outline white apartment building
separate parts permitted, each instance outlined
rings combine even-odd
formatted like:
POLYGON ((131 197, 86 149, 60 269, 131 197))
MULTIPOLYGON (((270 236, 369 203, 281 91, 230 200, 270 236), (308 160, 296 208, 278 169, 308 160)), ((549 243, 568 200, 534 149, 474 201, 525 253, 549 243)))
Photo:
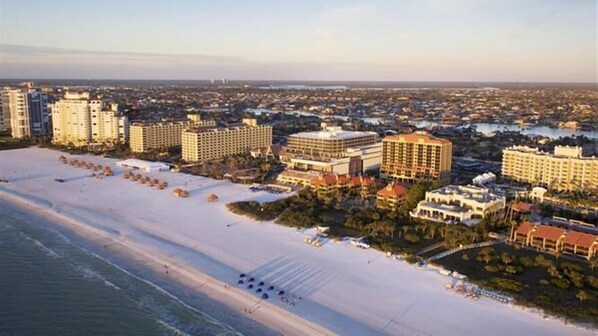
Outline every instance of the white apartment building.
POLYGON ((67 92, 62 99, 49 106, 52 114, 53 134, 53 142, 66 145, 71 144, 75 146, 83 146, 95 144, 105 145, 109 145, 126 142, 128 137, 128 120, 126 116, 118 115, 116 103, 108 106, 100 99, 91 99, 89 92, 81 93, 69 93, 67 92))
POLYGON ((538 149, 525 146, 513 146, 503 150, 502 176, 508 179, 529 183, 535 186, 542 185, 551 189, 571 191, 587 191, 598 190, 598 157, 582 157, 582 147, 556 146, 553 153, 542 152, 538 149))
POLYGON ((506 206, 506 198, 492 193, 489 189, 471 185, 465 186, 453 185, 449 185, 432 191, 426 192, 425 200, 419 202, 416 208, 409 213, 411 217, 446 223, 459 223, 471 226, 477 223, 483 218, 487 216, 492 215, 504 210, 506 206))

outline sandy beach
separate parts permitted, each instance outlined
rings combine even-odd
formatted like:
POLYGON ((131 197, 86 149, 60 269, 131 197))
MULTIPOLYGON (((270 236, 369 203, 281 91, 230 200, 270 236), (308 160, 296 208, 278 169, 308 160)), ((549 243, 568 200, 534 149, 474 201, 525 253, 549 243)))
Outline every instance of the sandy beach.
POLYGON ((282 334, 289 335, 480 335, 590 335, 596 332, 564 324, 561 320, 547 320, 539 313, 483 298, 478 301, 472 301, 444 288, 449 279, 432 270, 421 270, 402 261, 387 258, 380 251, 356 249, 347 242, 335 243, 329 242, 319 249, 303 243, 304 238, 313 236, 313 232, 296 230, 267 222, 257 222, 228 212, 224 204, 241 200, 266 201, 285 196, 251 191, 245 186, 172 172, 140 173, 169 182, 164 191, 124 179, 125 170, 115 166, 116 160, 92 156, 73 156, 46 149, 31 148, 0 152, 0 177, 10 182, 0 184, 0 200, 17 205, 77 233, 82 238, 104 245, 110 250, 162 273, 167 271, 172 280, 197 291, 282 334), (275 293, 270 291, 270 298, 262 301, 259 293, 237 284, 240 272, 284 292, 294 306, 280 301, 275 293), (63 164, 57 160, 60 155, 109 166, 114 170, 116 176, 95 179, 90 170, 63 164), (171 193, 176 187, 190 191, 190 198, 176 198, 171 193), (219 198, 219 202, 207 202, 207 196, 215 193, 219 198), (56 178, 64 179, 64 183, 55 182, 56 178))

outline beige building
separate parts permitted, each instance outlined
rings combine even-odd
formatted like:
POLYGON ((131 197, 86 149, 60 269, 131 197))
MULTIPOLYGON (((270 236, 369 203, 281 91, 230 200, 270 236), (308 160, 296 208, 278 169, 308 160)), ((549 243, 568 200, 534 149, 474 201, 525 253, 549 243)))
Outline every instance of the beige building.
POLYGON ((193 119, 152 122, 136 122, 131 124, 129 130, 130 136, 130 147, 133 152, 145 152, 152 149, 163 149, 174 146, 178 146, 182 144, 182 131, 189 128, 210 127, 215 127, 215 122, 210 120, 204 121, 193 116, 193 119))
POLYGON ((291 154, 297 157, 302 157, 307 159, 314 158, 342 158, 346 156, 347 149, 352 148, 358 148, 375 144, 377 135, 375 132, 366 132, 346 131, 339 127, 326 127, 324 123, 323 130, 314 132, 301 132, 289 136, 286 148, 287 154, 291 154))
POLYGON ((331 173, 357 175, 367 172, 377 172, 380 166, 382 151, 382 143, 376 143, 377 134, 373 132, 364 132, 346 131, 338 127, 328 127, 324 126, 323 131, 314 132, 303 132, 291 135, 281 159, 290 169, 307 171, 311 170, 331 173))
POLYGON ((406 134, 391 136, 387 136, 383 141, 383 145, 382 162, 380 170, 380 176, 382 179, 393 180, 411 183, 415 182, 419 180, 424 180, 448 182, 450 178, 452 159, 452 143, 448 140, 435 137, 426 132, 421 131, 417 131, 411 134, 406 134))
POLYGON ((571 191, 578 190, 590 191, 598 189, 598 158, 594 157, 582 157, 582 147, 556 146, 553 153, 543 152, 536 148, 532 148, 525 146, 514 146, 503 150, 502 176, 508 179, 529 183, 533 185, 537 185, 542 184, 551 189, 571 191))
POLYGON ((66 145, 71 143, 76 146, 83 146, 95 144, 109 145, 117 143, 126 143, 128 136, 128 120, 126 116, 118 115, 116 103, 108 106, 101 100, 91 98, 89 92, 81 93, 68 93, 67 91, 62 99, 53 104, 48 105, 52 113, 53 142, 66 145))
POLYGON ((243 119, 243 125, 221 128, 208 128, 202 127, 184 130, 182 134, 182 159, 189 162, 195 162, 218 159, 228 155, 239 154, 250 150, 257 147, 264 147, 272 144, 272 127, 264 125, 257 125, 253 119, 243 119))

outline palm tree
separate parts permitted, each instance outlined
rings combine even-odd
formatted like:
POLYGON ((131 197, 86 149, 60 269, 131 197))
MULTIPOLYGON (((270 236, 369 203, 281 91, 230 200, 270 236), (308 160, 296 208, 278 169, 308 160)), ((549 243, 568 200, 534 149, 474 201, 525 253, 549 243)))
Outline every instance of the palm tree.
POLYGON ((579 290, 576 295, 576 298, 581 301, 584 301, 588 299, 588 295, 585 291, 581 290, 579 290))

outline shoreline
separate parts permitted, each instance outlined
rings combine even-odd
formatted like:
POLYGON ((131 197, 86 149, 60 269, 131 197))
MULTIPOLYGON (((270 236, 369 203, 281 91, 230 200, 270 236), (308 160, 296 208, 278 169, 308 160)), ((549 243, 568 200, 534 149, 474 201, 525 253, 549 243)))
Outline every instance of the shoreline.
MULTIPOLYGON (((84 245, 98 245, 94 247, 101 249, 103 245, 108 245, 107 254, 113 254, 117 258, 123 258, 132 263, 138 263, 156 276, 164 275, 164 265, 172 265, 176 263, 176 267, 169 266, 169 279, 185 289, 196 292, 251 320, 276 333, 287 335, 337 335, 323 327, 264 301, 244 291, 180 262, 174 261, 166 256, 151 255, 131 244, 124 244, 119 241, 115 241, 107 234, 99 230, 95 230, 55 211, 0 190, 0 201, 11 207, 33 212, 37 216, 56 228, 66 230, 72 235, 83 241, 84 245), (250 307, 253 313, 245 313, 244 309, 250 307), (120 246, 118 250, 110 247, 115 245, 120 246)), ((89 251, 99 257, 145 282, 149 282, 153 287, 157 286, 140 276, 93 251, 89 251)), ((167 291, 159 287, 167 295, 193 310, 213 320, 216 320, 167 291)))
MULTIPOLYGON (((161 191, 121 178, 127 170, 114 167, 115 177, 93 179, 89 171, 57 162, 57 157, 63 153, 47 149, 29 148, 0 152, 0 170, 9 183, 0 185, 0 200, 11 196, 31 205, 25 209, 37 209, 45 219, 51 214, 58 219, 57 226, 84 236, 102 249, 104 245, 128 265, 131 258, 134 270, 139 264, 152 269, 148 274, 163 275, 167 290, 180 284, 187 291, 181 296, 201 307, 201 301, 193 298, 193 293, 210 292, 205 297, 222 304, 228 301, 237 316, 248 317, 244 312, 248 304, 260 306, 251 319, 281 333, 289 334, 394 335, 477 335, 484 330, 488 335, 523 334, 564 335, 586 335, 594 331, 565 325, 560 321, 545 321, 540 314, 487 299, 473 302, 445 289, 448 279, 432 270, 418 269, 407 263, 387 258, 379 251, 357 249, 347 242, 328 242, 318 249, 302 241, 314 235, 313 231, 299 231, 269 222, 257 222, 229 212, 225 204, 237 201, 269 201, 281 197, 263 192, 251 192, 246 186, 173 172, 146 174, 169 182, 170 190, 161 191), (277 296, 263 303, 253 291, 236 285, 242 272, 284 291, 298 304, 294 306, 279 302, 277 296), (186 199, 173 197, 170 188, 189 189, 190 197, 186 199), (208 202, 207 197, 213 193, 220 197, 220 202, 208 202), (56 183, 55 178, 65 179, 65 183, 56 183), (165 275, 165 265, 169 265, 169 275, 165 275), (315 332, 305 331, 308 324, 315 332), (294 299, 296 295, 302 298, 299 302, 294 299)), ((112 167, 117 160, 87 155, 69 156, 112 167)))

